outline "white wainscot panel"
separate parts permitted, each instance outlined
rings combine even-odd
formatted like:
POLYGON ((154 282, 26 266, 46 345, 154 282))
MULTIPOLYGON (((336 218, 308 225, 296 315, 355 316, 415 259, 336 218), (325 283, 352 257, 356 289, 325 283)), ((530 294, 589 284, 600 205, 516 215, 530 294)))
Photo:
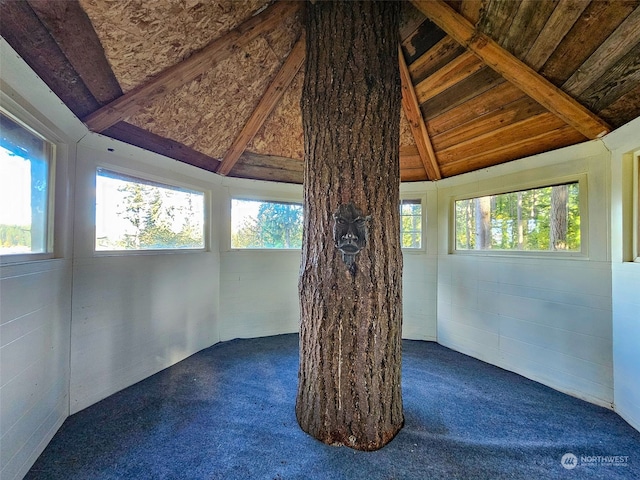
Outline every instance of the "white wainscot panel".
POLYGON ((402 334, 403 338, 421 340, 436 340, 437 282, 437 257, 413 253, 404 254, 403 281, 403 323, 402 334))
POLYGON ((71 411, 75 412, 107 396, 171 365, 202 349, 214 344, 218 339, 217 321, 218 309, 218 264, 215 255, 204 253, 178 253, 174 254, 117 256, 92 258, 78 261, 74 271, 74 297, 71 363, 71 411))
POLYGON ((71 263, 63 260, 53 260, 5 266, 1 270, 0 291, 1 318, 0 331, 0 423, 2 427, 2 439, 0 443, 0 477, 9 479, 22 477, 53 436, 68 414, 69 340, 71 313, 71 263))
POLYGON ((299 320, 298 285, 298 277, 300 265, 300 251, 279 251, 257 250, 255 251, 236 251, 226 252, 221 255, 220 314, 220 339, 224 340, 272 335, 297 332, 299 320))
POLYGON ((634 263, 627 263, 613 267, 613 342, 615 402, 616 411, 635 428, 640 430, 640 297, 640 264, 634 263))

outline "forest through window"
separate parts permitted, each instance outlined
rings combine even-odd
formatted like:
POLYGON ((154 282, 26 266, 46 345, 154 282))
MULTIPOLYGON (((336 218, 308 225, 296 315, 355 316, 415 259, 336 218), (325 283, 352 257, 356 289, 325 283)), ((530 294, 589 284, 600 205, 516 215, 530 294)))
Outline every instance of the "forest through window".
POLYGON ((273 249, 300 249, 302 245, 303 221, 303 208, 301 204, 297 203, 276 202, 240 199, 233 199, 231 207, 232 230, 231 235, 231 247, 239 249, 264 248, 273 249))
POLYGON ((573 252, 581 250, 581 219, 579 182, 564 184, 460 200, 455 201, 455 250, 504 250, 527 251, 558 251, 573 252))
POLYGON ((400 206, 401 236, 401 248, 418 249, 422 248, 422 204, 420 199, 402 199, 400 206))
POLYGON ((204 193, 167 185, 98 168, 96 179, 96 251, 138 250, 189 249, 201 249, 205 248, 204 237, 204 193))

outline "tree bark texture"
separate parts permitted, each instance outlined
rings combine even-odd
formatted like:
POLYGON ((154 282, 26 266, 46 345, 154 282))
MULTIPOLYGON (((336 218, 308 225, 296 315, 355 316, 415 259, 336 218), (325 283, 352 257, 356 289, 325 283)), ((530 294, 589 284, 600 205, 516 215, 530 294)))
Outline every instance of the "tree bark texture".
POLYGON ((306 26, 307 52, 302 104, 305 149, 304 192, 305 223, 299 289, 301 311, 300 334, 300 364, 296 415, 302 429, 324 443, 345 445, 360 450, 376 450, 393 438, 403 425, 401 386, 402 263, 399 226, 399 117, 401 96, 398 63, 398 2, 368 2, 316 2, 307 4, 306 26), (370 218, 368 242, 355 259, 356 269, 351 273, 333 244, 333 215, 339 205, 351 202, 370 218))
POLYGON ((491 199, 489 196, 486 196, 475 199, 476 209, 476 248, 481 250, 491 248, 491 224, 490 220, 491 212, 491 199))

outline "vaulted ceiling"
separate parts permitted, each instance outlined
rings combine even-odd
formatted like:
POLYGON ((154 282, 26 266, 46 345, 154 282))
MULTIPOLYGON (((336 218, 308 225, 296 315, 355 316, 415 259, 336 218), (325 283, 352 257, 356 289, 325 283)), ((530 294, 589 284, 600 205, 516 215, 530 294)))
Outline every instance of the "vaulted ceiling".
MULTIPOLYGON (((305 2, 239 0, 0 0, 0 34, 78 117, 94 131, 223 175, 297 183, 301 183, 304 157, 300 101, 304 72, 305 42, 302 25, 305 2)), ((403 2, 399 40, 403 100, 401 113, 400 163, 402 181, 436 180, 593 139, 640 116, 640 0, 419 0, 403 2)))

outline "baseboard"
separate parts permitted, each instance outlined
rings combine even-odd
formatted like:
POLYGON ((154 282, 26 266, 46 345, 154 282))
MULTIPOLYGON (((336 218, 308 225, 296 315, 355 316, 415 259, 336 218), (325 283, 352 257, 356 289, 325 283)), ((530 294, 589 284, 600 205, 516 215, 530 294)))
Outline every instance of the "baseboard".
POLYGON ((614 411, 623 419, 637 431, 640 432, 640 419, 636 418, 631 414, 623 409, 619 409, 617 405, 614 405, 614 411))

